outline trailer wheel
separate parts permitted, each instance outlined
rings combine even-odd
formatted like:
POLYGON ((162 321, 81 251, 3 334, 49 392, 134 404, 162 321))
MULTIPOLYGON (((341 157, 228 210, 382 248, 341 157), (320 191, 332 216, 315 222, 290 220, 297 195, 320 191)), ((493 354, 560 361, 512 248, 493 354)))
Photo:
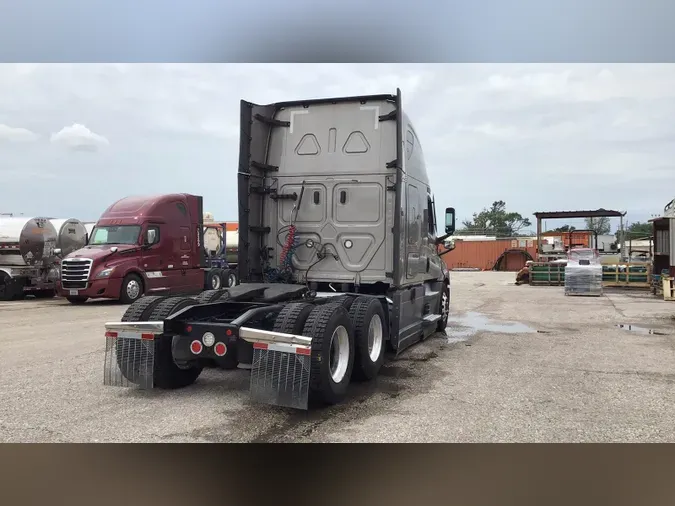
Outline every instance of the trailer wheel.
POLYGON ((226 290, 206 290, 197 295, 193 297, 198 303, 210 303, 215 301, 219 299, 226 290))
POLYGON ((361 381, 370 380, 376 377, 384 361, 385 346, 388 334, 384 312, 380 301, 373 297, 358 297, 351 306, 349 313, 354 329, 355 353, 355 362, 353 372, 353 378, 361 381))
POLYGON ((228 270, 224 270, 224 275, 223 279, 224 279, 227 287, 232 287, 237 285, 238 284, 238 280, 236 272, 230 269, 226 269, 228 270))
POLYGON ((447 326, 449 317, 450 301, 450 293, 448 285, 444 286, 442 296, 441 294, 440 309, 441 318, 438 322, 437 327, 437 332, 444 332, 447 326))
POLYGON ((123 278, 120 294, 120 301, 124 304, 131 304, 143 296, 144 288, 142 279, 136 274, 131 273, 123 278))
POLYGON ((273 330, 276 332, 298 335, 302 335, 305 324, 310 314, 315 307, 313 304, 299 302, 301 303, 290 303, 283 308, 275 318, 273 330))
POLYGON ((144 321, 159 302, 167 298, 166 296, 144 296, 129 306, 126 310, 121 319, 122 322, 131 322, 144 321))
POLYGON ((313 309, 309 315, 303 329, 303 335, 312 338, 312 344, 309 389, 310 402, 318 404, 336 404, 343 400, 347 392, 354 363, 354 347, 353 328, 347 310, 339 304, 326 304, 313 309))
POLYGON ((222 269, 214 268, 207 271, 205 281, 205 290, 220 290, 223 286, 223 282, 224 274, 222 269))
MULTIPOLYGON (((204 366, 198 363, 178 363, 174 361, 172 351, 172 339, 165 334, 154 340, 153 386, 162 389, 179 389, 194 383, 201 373, 204 366)), ((119 353, 123 341, 118 341, 118 352, 117 356, 118 364, 123 376, 131 382, 138 384, 140 380, 140 363, 147 354, 141 342, 125 343, 126 353, 119 353)), ((142 320, 161 321, 180 310, 198 304, 194 299, 187 297, 162 297, 162 300, 153 300, 154 306, 150 305, 142 311, 142 320)))
POLYGON ((70 297, 66 297, 67 301, 72 304, 75 305, 80 305, 85 303, 88 299, 87 297, 79 296, 68 296, 70 297))

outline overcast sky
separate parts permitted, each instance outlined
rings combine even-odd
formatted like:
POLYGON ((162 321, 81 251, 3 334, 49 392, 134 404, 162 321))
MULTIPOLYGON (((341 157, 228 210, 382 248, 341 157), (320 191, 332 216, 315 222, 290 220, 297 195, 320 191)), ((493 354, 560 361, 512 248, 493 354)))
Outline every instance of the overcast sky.
POLYGON ((534 64, 467 65, 453 64, 192 64, 181 65, 127 64, 0 65, 0 211, 95 220, 110 203, 129 194, 188 192, 205 196, 205 208, 221 220, 236 220, 236 178, 239 99, 261 103, 304 98, 392 92, 401 87, 405 107, 419 133, 439 209, 455 206, 460 220, 502 198, 509 209, 530 216, 535 211, 607 208, 627 211, 629 221, 644 220, 661 211, 675 193, 675 65, 589 64, 544 65, 534 64))

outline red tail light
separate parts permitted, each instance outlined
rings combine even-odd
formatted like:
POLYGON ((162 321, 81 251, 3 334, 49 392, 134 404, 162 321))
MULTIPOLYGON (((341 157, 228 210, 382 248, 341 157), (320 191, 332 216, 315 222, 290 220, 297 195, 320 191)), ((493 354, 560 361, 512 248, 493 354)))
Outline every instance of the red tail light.
POLYGON ((215 354, 220 357, 224 356, 227 352, 227 348, 225 344, 220 342, 216 343, 213 349, 215 354))
POLYGON ((191 343, 190 348, 192 353, 196 355, 200 354, 203 349, 203 346, 201 342, 197 340, 195 340, 191 343))

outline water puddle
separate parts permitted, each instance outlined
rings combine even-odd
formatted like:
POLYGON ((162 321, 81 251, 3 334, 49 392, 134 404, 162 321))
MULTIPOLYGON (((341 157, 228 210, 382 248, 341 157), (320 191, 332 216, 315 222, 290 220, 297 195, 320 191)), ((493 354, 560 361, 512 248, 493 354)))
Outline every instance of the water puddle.
POLYGON ((487 317, 479 313, 473 312, 469 312, 459 316, 451 316, 448 320, 448 327, 446 327, 446 333, 450 343, 466 341, 470 337, 479 332, 487 332, 513 334, 528 333, 536 333, 537 331, 524 324, 517 322, 510 322, 492 321, 487 317))
POLYGON ((618 328, 626 331, 635 332, 642 334, 655 335, 669 335, 669 333, 661 330, 652 329, 640 326, 629 324, 618 324, 617 326, 618 328))

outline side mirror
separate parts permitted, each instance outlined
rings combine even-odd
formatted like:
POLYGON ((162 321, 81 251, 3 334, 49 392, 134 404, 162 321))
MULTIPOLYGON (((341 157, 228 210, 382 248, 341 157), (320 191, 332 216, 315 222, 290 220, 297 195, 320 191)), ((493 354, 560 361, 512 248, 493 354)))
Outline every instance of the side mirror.
POLYGON ((145 244, 148 246, 155 244, 157 236, 157 231, 154 229, 149 229, 147 232, 145 244))
POLYGON ((455 229, 455 209, 451 207, 445 209, 445 234, 450 235, 454 233, 455 229))

